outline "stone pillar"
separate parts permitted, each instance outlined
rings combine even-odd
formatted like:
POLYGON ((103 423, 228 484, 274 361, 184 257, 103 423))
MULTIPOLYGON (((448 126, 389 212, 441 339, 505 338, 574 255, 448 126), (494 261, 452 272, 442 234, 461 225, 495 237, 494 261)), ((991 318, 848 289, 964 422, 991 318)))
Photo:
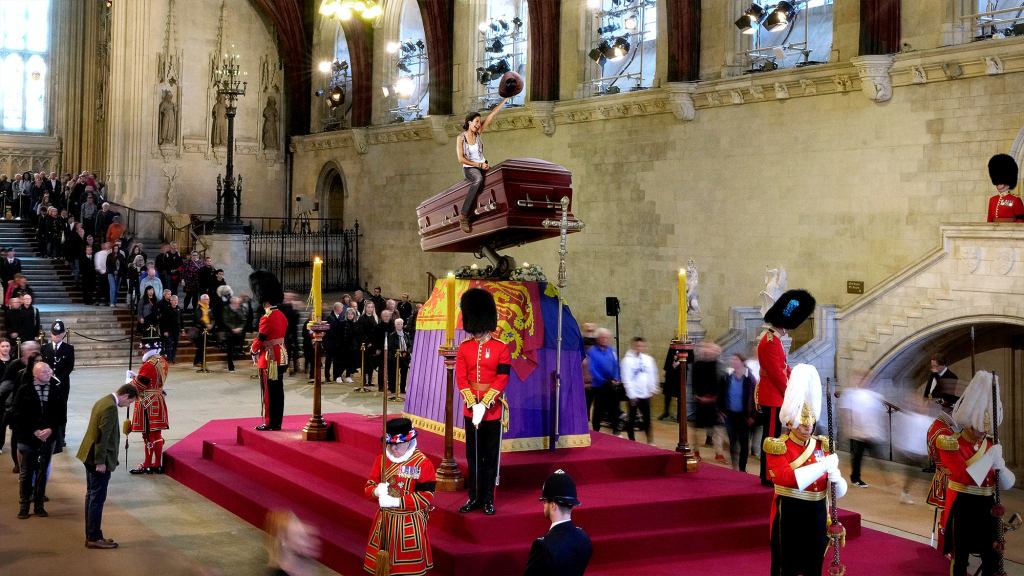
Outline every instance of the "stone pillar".
MULTIPOLYGON (((143 198, 146 143, 156 141, 148 121, 155 112, 155 104, 152 100, 155 72, 152 67, 155 63, 150 46, 151 37, 149 23, 154 16, 151 2, 114 2, 112 6, 109 117, 108 156, 108 186, 111 198, 121 204, 143 209, 151 207, 138 202, 143 198)), ((162 205, 153 208, 163 209, 162 205)))
POLYGON ((253 271, 247 260, 246 236, 242 234, 213 234, 200 237, 200 243, 206 245, 206 255, 212 258, 215 267, 224 270, 226 283, 232 288, 234 295, 251 294, 248 278, 253 271))

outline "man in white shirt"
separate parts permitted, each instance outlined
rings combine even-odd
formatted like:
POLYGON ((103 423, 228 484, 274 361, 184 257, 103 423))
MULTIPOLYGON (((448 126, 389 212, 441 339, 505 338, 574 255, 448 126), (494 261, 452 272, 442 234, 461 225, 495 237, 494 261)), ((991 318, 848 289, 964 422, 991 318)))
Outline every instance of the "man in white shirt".
POLYGON ((641 337, 636 337, 632 340, 630 349, 623 358, 620 365, 620 374, 629 402, 629 422, 627 430, 629 440, 635 440, 635 422, 637 411, 642 415, 644 430, 648 444, 653 444, 652 426, 650 416, 650 398, 655 394, 660 393, 657 368, 652 357, 647 354, 647 342, 641 337))
MULTIPOLYGON (((94 255, 94 265, 97 275, 99 281, 99 285, 104 287, 108 286, 106 263, 107 263, 107 259, 111 252, 111 244, 106 242, 102 243, 102 249, 94 255)), ((100 290, 99 294, 101 295, 108 294, 107 291, 100 290)), ((110 304, 108 295, 108 302, 106 303, 110 304)))

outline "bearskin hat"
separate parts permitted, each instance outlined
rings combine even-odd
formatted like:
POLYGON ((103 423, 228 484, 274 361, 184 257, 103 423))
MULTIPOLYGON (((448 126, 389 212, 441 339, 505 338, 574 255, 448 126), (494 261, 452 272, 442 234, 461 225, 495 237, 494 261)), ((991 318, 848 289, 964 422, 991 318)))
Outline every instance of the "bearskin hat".
POLYGON ((497 310, 493 295, 489 292, 480 288, 470 288, 463 293, 460 302, 464 330, 471 334, 480 334, 493 332, 497 327, 497 310))
POLYGON ((250 274, 249 278, 250 286, 253 296, 254 301, 260 304, 269 303, 272 305, 279 305, 283 300, 283 289, 278 279, 273 273, 263 270, 259 270, 250 274))
POLYGON ((500 79, 498 89, 499 95, 505 98, 516 96, 524 89, 524 82, 522 77, 518 73, 510 71, 504 74, 500 79))
POLYGON ((816 301, 810 293, 804 290, 789 290, 781 295, 764 315, 764 321, 773 326, 787 330, 793 330, 800 326, 814 311, 816 301))
POLYGON ((1011 190, 1016 188, 1018 177, 1018 166, 1015 160, 1010 156, 1006 154, 997 154, 990 159, 988 165, 989 174, 993 185, 997 186, 1001 184, 1006 184, 1011 190))

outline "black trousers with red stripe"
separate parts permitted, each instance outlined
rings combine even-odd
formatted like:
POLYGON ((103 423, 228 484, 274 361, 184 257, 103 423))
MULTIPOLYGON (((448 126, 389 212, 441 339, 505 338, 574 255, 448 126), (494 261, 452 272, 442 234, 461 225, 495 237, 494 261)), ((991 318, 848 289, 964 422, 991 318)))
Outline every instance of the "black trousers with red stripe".
POLYGON ((263 421, 266 426, 273 429, 280 429, 282 424, 284 403, 283 376, 287 369, 287 365, 280 365, 277 372, 279 376, 275 379, 269 379, 269 369, 261 369, 260 373, 263 389, 263 421))
MULTIPOLYGON (((779 419, 779 413, 780 407, 775 407, 761 406, 760 421, 763 432, 763 439, 774 438, 779 436, 782 432, 782 425, 779 419)), ((761 453, 759 475, 762 484, 768 485, 772 484, 771 480, 767 477, 766 460, 766 455, 762 448, 761 453)))

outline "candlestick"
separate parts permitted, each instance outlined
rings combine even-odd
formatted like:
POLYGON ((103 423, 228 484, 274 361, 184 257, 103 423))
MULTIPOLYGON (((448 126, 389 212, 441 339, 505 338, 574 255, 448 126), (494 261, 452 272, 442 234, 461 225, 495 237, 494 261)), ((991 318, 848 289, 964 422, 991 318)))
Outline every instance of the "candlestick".
POLYGON ((685 342, 687 335, 687 312, 686 289, 686 270, 680 267, 678 275, 678 310, 677 333, 677 339, 681 342, 685 342))
POLYGON ((311 321, 315 322, 320 320, 322 311, 322 261, 319 257, 315 257, 313 263, 312 285, 311 290, 313 311, 312 309, 311 321))
POLYGON ((456 322, 455 282, 455 277, 454 272, 448 271, 445 284, 446 288, 446 301, 447 305, 446 320, 445 347, 449 348, 453 346, 456 322))

